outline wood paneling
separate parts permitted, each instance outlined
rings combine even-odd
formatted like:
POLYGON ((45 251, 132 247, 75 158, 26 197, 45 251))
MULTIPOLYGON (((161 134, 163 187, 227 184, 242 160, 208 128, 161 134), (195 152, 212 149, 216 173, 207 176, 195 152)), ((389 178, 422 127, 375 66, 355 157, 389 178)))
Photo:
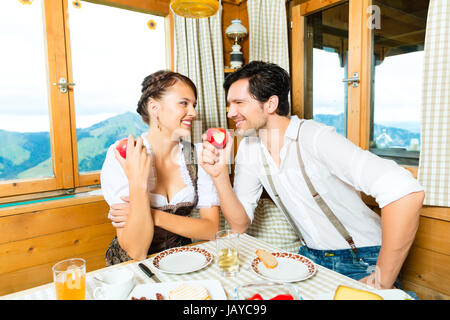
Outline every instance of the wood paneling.
POLYGON ((8 262, 0 264, 0 274, 18 270, 46 263, 49 261, 56 261, 77 256, 84 253, 104 248, 105 252, 115 233, 114 229, 110 223, 97 225, 46 235, 20 241, 11 242, 0 245, 0 256, 8 262))
POLYGON ((109 208, 105 201, 97 203, 87 203, 69 207, 63 207, 51 209, 34 211, 21 214, 6 216, 0 218, 0 244, 33 238, 39 236, 56 233, 68 230, 85 227, 93 225, 108 223, 107 215, 109 208))
MULTIPOLYGON (((450 261, 450 255, 439 253, 431 250, 418 247, 414 245, 411 249, 409 254, 402 269, 402 273, 403 279, 417 284, 421 286, 441 293, 445 295, 450 295, 450 275, 449 271, 450 261)), ((419 298, 421 297, 419 291, 418 293, 419 298)))
POLYGON ((292 54, 290 59, 291 69, 291 80, 292 86, 291 90, 292 102, 292 115, 296 115, 300 118, 304 118, 304 99, 305 77, 305 46, 304 48, 305 40, 305 17, 300 14, 300 6, 296 6, 292 8, 292 17, 291 46, 297 50, 291 50, 292 54))
MULTIPOLYGON (((445 221, 437 219, 425 217, 421 216, 419 226, 414 243, 414 246, 419 247, 417 248, 427 249, 434 252, 450 256, 450 232, 448 232, 450 229, 450 221, 445 221)), ((446 267, 450 269, 450 265, 446 267)))
POLYGON ((169 14, 170 8, 169 9, 170 0, 153 0, 149 1, 135 0, 83 0, 89 2, 111 6, 129 10, 144 12, 149 13, 156 15, 162 16, 166 16, 169 14))
POLYGON ((299 1, 301 4, 301 15, 306 15, 314 13, 339 4, 346 1, 347 0, 310 0, 308 1, 299 1))
MULTIPOLYGON (((57 259, 57 260, 7 273, 3 274, 0 274, 0 295, 3 295, 27 289, 49 283, 53 281, 53 277, 51 269, 53 265, 63 259, 57 259)), ((105 267, 105 261, 104 257, 105 253, 105 249, 102 249, 94 251, 80 254, 76 257, 83 258, 86 262, 86 271, 88 272, 105 267)))
POLYGON ((101 196, 84 197, 80 196, 78 198, 34 204, 2 209, 0 213, 0 289, 1 295, 25 289, 52 281, 51 267, 57 262, 68 258, 79 257, 84 258, 87 262, 87 270, 91 271, 105 266, 104 256, 107 248, 115 234, 115 230, 107 218, 109 207, 101 196))

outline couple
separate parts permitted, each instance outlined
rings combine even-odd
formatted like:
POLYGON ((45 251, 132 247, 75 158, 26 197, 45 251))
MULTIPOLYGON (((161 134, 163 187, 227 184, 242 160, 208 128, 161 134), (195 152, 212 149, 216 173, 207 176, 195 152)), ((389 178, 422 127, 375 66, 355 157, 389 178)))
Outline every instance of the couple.
POLYGON ((145 259, 148 254, 188 243, 190 238, 212 240, 219 226, 219 206, 231 228, 244 233, 251 223, 258 200, 264 187, 275 203, 286 215, 303 244, 299 253, 328 268, 381 289, 392 288, 397 278, 417 231, 420 211, 424 197, 423 189, 410 173, 392 161, 383 159, 361 149, 336 132, 334 128, 309 120, 300 119, 296 116, 289 117, 288 95, 290 90, 290 79, 287 72, 275 64, 254 61, 244 66, 226 78, 224 85, 229 105, 228 117, 235 121, 238 134, 244 137, 236 154, 234 186, 230 182, 227 163, 232 156, 233 139, 229 136, 225 149, 217 149, 207 142, 203 134, 203 144, 192 145, 179 139, 190 135, 190 125, 195 117, 196 88, 188 78, 173 72, 158 72, 145 79, 137 111, 150 126, 149 132, 137 138, 135 147, 133 136, 129 137, 126 161, 119 156, 113 145, 109 148, 101 174, 102 189, 106 200, 111 208, 110 217, 118 232, 106 254, 107 265, 132 259, 145 259), (364 204, 360 196, 360 191, 374 197, 381 208, 381 218, 364 204), (199 208, 200 218, 187 217, 194 207, 199 208), (200 166, 196 166, 195 155, 200 166))

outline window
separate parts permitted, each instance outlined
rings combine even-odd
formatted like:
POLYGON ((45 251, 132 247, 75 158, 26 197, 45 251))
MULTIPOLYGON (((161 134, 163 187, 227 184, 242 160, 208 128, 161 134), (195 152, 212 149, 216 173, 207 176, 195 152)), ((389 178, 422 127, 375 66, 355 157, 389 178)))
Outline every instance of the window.
POLYGON ((80 173, 100 170, 108 148, 114 141, 126 137, 130 134, 139 135, 148 129, 136 112, 137 104, 141 94, 141 83, 146 76, 155 71, 166 68, 164 18, 127 10, 85 3, 81 10, 69 5, 70 46, 71 50, 74 87, 74 99, 77 134, 78 169, 80 173))
POLYGON ((422 72, 424 43, 429 0, 405 1, 375 0, 340 0, 330 1, 308 0, 292 7, 292 83, 293 111, 307 119, 312 119, 336 127, 337 132, 342 134, 355 144, 380 156, 394 160, 403 165, 417 166, 421 141, 420 128, 422 93, 422 72))
POLYGON ((379 25, 374 25, 373 32, 373 54, 371 99, 370 150, 383 157, 391 158, 402 164, 409 165, 418 165, 420 145, 420 128, 423 68, 425 32, 429 0, 423 0, 405 3, 386 1, 373 1, 380 15, 379 25))
POLYGON ((319 122, 335 127, 337 132, 345 136, 347 135, 347 85, 341 81, 347 77, 348 69, 348 15, 349 7, 347 2, 342 4, 308 16, 306 22, 307 25, 306 32, 307 51, 311 53, 306 55, 307 70, 312 70, 312 73, 307 73, 307 83, 312 83, 312 95, 308 93, 307 104, 307 108, 312 109, 312 118, 319 122))
POLYGON ((149 2, 138 4, 139 8, 124 5, 124 1, 109 0, 108 6, 82 1, 81 6, 75 6, 75 2, 60 0, 35 0, 28 4, 23 4, 19 1, 0 1, 0 40, 3 44, 0 57, 0 136, 3 142, 0 146, 0 197, 31 193, 72 189, 99 183, 99 172, 108 146, 117 140, 131 134, 139 135, 148 128, 136 112, 137 103, 143 78, 152 72, 170 67, 172 58, 167 58, 167 47, 173 48, 168 36, 172 27, 168 17, 169 11, 168 4, 149 2), (66 86, 57 85, 63 81, 75 84, 66 86), (158 12, 158 16, 148 12, 158 12))
POLYGON ((43 32, 44 24, 42 16, 42 1, 35 1, 34 5, 24 6, 18 1, 0 1, 0 42, 2 46, 0 53, 0 108, 1 112, 0 123, 0 181, 47 177, 54 177, 52 166, 50 135, 49 136, 50 126, 48 110, 48 95, 45 83, 47 78, 45 47, 45 41, 43 32))

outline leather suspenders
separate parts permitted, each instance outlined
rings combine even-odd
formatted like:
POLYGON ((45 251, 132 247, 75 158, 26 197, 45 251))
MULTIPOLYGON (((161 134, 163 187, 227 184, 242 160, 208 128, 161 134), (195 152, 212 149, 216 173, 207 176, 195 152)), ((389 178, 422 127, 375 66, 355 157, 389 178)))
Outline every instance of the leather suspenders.
MULTIPOLYGON (((302 121, 299 126, 296 142, 297 154, 300 168, 305 181, 313 198, 329 220, 346 241, 347 241, 354 253, 356 253, 357 249, 352 238, 344 226, 335 215, 314 187, 311 181, 306 173, 304 163, 300 153, 299 140, 300 135, 299 132, 304 121, 302 121)), ((296 233, 301 241, 306 245, 306 243, 297 226, 293 221, 287 210, 281 200, 275 188, 266 158, 264 154, 262 144, 261 147, 261 154, 269 185, 281 210, 296 233)))

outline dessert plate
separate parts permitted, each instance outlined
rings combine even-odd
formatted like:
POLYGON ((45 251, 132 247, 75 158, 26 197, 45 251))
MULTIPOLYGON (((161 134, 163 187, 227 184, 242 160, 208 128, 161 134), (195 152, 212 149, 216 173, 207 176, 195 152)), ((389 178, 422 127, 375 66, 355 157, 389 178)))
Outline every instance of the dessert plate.
POLYGON ((252 269, 256 274, 265 279, 281 282, 295 282, 305 280, 313 276, 317 270, 317 266, 309 259, 303 256, 296 254, 284 252, 272 252, 279 264, 276 267, 271 269, 266 267, 262 261, 258 258, 254 259, 251 264, 252 269))
POLYGON ((153 265, 157 270, 168 273, 179 274, 188 273, 202 269, 211 263, 213 256, 208 250, 196 247, 178 247, 174 248, 171 248, 161 252, 153 258, 153 265))

